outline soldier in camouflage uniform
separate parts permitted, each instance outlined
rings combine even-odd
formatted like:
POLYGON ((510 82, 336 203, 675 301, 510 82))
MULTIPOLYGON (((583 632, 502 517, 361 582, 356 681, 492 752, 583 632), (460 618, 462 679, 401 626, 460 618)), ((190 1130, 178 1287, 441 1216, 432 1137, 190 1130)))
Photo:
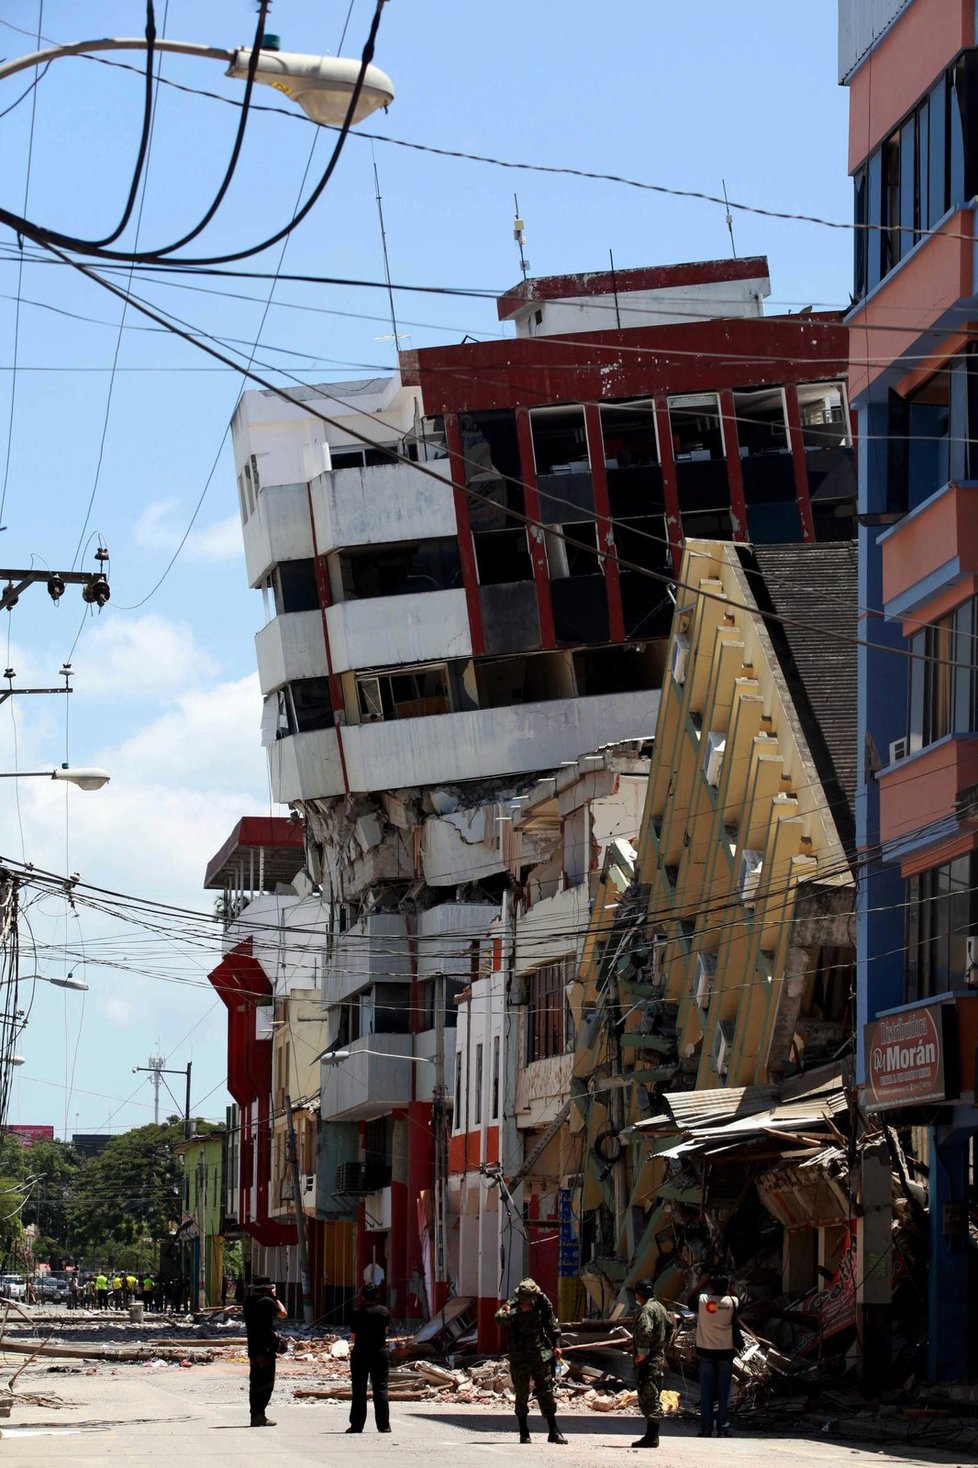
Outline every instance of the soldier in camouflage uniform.
POLYGON ((552 1304, 534 1280, 527 1278, 519 1283, 513 1296, 496 1312, 495 1323, 509 1332, 510 1369, 515 1392, 515 1412, 519 1427, 521 1443, 531 1443, 528 1425, 529 1392, 532 1383, 541 1410, 549 1427, 548 1442, 566 1446, 566 1440, 559 1430, 556 1419, 556 1407, 552 1384, 554 1363, 561 1354, 559 1347, 560 1331, 552 1304))
POLYGON ((659 1447, 659 1426, 662 1414, 660 1395, 663 1383, 665 1366, 665 1348, 670 1328, 669 1316, 661 1303, 654 1298, 654 1285, 649 1279, 637 1281, 633 1288, 637 1309, 632 1328, 634 1357, 639 1409, 647 1419, 646 1435, 632 1444, 633 1447, 659 1447))

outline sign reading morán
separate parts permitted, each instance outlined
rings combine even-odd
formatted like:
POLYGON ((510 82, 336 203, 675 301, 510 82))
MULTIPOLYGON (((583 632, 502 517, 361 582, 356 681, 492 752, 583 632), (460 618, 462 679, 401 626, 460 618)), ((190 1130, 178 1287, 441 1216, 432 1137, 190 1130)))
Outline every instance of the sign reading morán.
POLYGON ((957 1097, 956 1009, 954 1005, 945 1002, 919 1006, 880 1018, 865 1026, 866 1084, 864 1102, 867 1111, 943 1101, 957 1097))

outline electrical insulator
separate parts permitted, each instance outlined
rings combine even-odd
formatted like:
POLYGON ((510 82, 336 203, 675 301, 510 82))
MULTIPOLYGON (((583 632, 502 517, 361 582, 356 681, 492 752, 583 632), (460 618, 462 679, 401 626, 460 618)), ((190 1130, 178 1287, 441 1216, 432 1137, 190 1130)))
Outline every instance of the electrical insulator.
POLYGON ((55 603, 59 602, 65 591, 65 583, 62 577, 55 573, 50 576, 47 582, 47 590, 50 597, 55 603))
POLYGON ((110 590, 108 582, 102 574, 94 576, 89 582, 84 584, 82 592, 83 600, 88 604, 95 604, 101 609, 110 600, 110 590))

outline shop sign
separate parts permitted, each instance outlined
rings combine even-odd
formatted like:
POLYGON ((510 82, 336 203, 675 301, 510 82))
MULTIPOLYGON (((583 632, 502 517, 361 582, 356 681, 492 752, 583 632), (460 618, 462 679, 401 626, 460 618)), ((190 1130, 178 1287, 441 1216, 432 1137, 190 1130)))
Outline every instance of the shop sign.
POLYGON ((866 1084, 864 1102, 868 1111, 943 1101, 956 1098, 956 1009, 947 1002, 920 1006, 878 1019, 865 1027, 866 1084))
POLYGON ((54 1129, 53 1125, 12 1124, 6 1128, 8 1133, 16 1138, 22 1147, 29 1149, 37 1141, 54 1141, 54 1129))
POLYGON ((559 1277, 574 1277, 580 1272, 580 1242, 573 1205, 573 1195, 571 1189, 560 1189, 559 1198, 559 1277))

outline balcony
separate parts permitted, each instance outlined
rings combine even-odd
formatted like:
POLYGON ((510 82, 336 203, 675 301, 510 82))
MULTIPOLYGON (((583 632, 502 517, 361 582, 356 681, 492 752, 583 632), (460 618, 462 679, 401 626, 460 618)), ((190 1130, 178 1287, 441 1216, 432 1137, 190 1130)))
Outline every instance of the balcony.
POLYGON ((272 567, 281 561, 310 559, 313 555, 313 543, 306 484, 296 483, 262 488, 257 498, 256 508, 243 525, 243 538, 249 586, 257 587, 266 579, 272 567))
MULTIPOLYGON (((348 1046, 349 1058, 334 1064, 323 1066, 321 1074, 322 1118, 327 1121, 348 1120, 371 1120, 396 1108, 405 1107, 414 1099, 415 1073, 417 1068, 413 1061, 413 1037, 409 1034, 375 1034, 362 1037, 348 1046)), ((379 1184, 375 1184, 368 1191, 375 1191, 379 1184)))
POLYGON ((959 831, 959 794, 978 784, 978 734, 949 735, 880 772, 878 778, 880 793, 880 830, 882 843, 893 857, 945 842, 959 831))
POLYGON ((328 672, 321 612, 316 611, 279 614, 258 632, 255 639, 260 686, 263 695, 293 680, 316 677, 325 678, 328 672))
POLYGON ((411 980, 407 918, 399 913, 375 913, 361 920, 335 939, 324 979, 324 1004, 328 1007, 343 1003, 362 990, 377 984, 411 980))
MULTIPOLYGON (((430 661, 471 656, 472 648, 464 589, 448 589, 347 601, 331 606, 326 615, 334 672, 382 666, 413 665, 430 661)), ((323 643, 321 625, 318 642, 323 643)))
POLYGON ((312 497, 319 554, 349 547, 457 536, 457 530, 448 459, 426 463, 423 469, 395 462, 364 468, 350 468, 322 473, 312 483, 312 497))
MULTIPOLYGON (((565 699, 343 727, 342 738, 349 790, 355 792, 483 778, 538 769, 541 748, 547 749, 547 763, 555 765, 617 740, 650 736, 655 730, 660 694, 658 689, 600 696, 565 699)), ((338 750, 338 729, 326 729, 280 738, 269 751, 273 800, 283 803, 344 793, 343 769, 338 750)))
POLYGON ((941 489, 879 537, 882 553, 884 612, 889 619, 927 620, 947 609, 937 601, 942 595, 962 582, 978 576, 978 483, 951 483, 941 489))

